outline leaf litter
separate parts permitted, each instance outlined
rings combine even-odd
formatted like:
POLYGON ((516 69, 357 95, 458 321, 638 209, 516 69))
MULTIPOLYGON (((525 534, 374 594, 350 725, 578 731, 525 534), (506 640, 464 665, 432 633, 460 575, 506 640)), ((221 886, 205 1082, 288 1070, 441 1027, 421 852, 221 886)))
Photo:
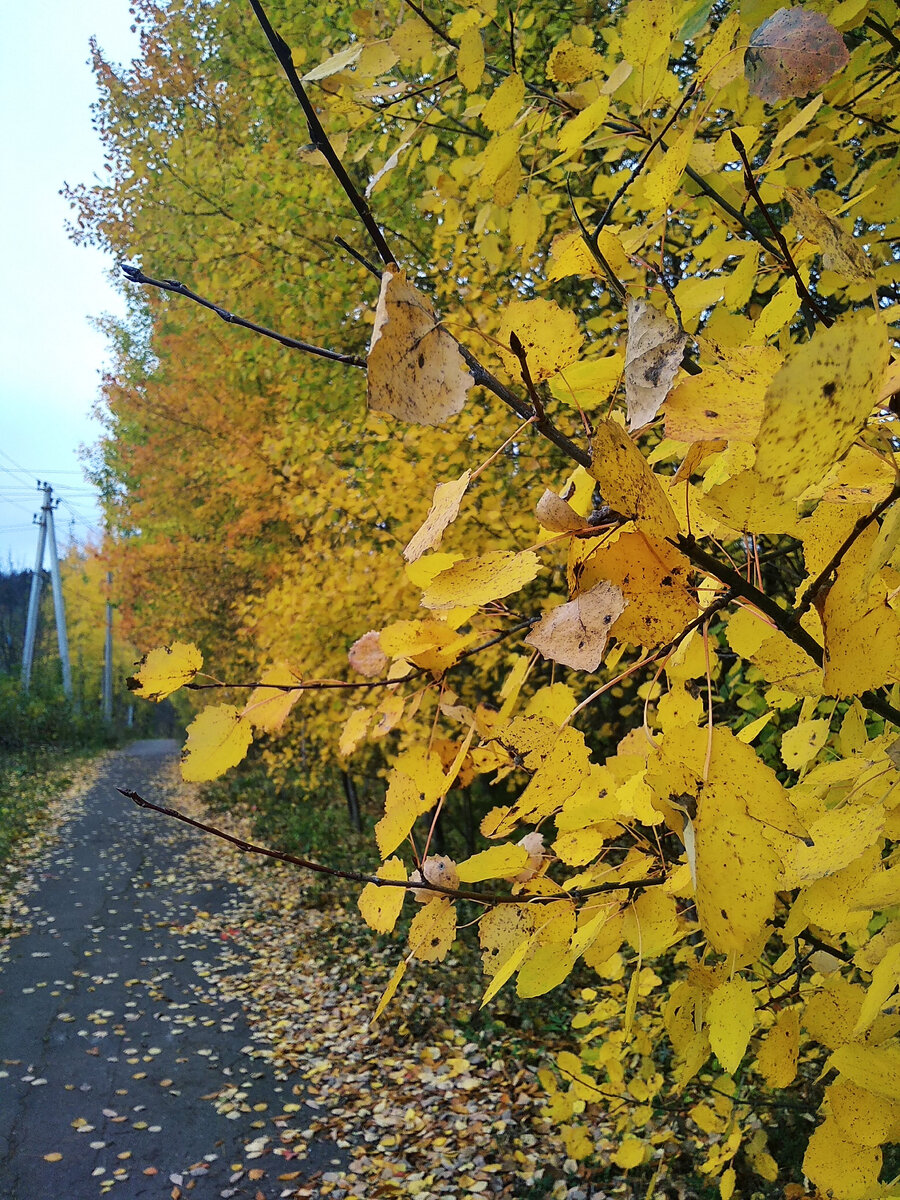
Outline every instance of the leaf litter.
MULTIPOLYGON (((185 1200, 200 1183, 204 1195, 265 1200, 271 1197, 520 1196, 536 1185, 549 1197, 577 1196, 582 1167, 569 1157, 548 1118, 537 1068, 546 1061, 546 1038, 533 1049, 520 1036, 497 1047, 491 1030, 466 1029, 478 1006, 471 966, 460 967, 455 948, 440 965, 416 964, 378 1024, 370 1023, 377 997, 397 963, 403 944, 385 939, 376 944, 355 911, 355 892, 324 910, 308 906, 305 875, 256 863, 218 843, 163 824, 153 830, 172 850, 168 867, 129 882, 145 903, 144 924, 175 940, 196 974, 189 991, 178 989, 166 953, 110 971, 102 924, 88 928, 88 948, 68 987, 92 992, 89 1014, 58 1011, 59 1028, 72 1031, 85 1058, 123 1083, 110 1094, 52 1072, 37 1076, 24 1060, 0 1064, 0 1084, 14 1071, 33 1089, 45 1084, 85 1099, 63 1135, 32 1136, 45 1170, 80 1171, 88 1151, 97 1195, 131 1193, 137 1179, 159 1177, 172 1200, 185 1200), (166 1137, 192 1100, 180 1076, 199 1065, 211 1076, 203 1097, 225 1121, 233 1122, 238 1151, 220 1139, 194 1161, 172 1171, 166 1164, 166 1137), (223 1038, 247 1021, 251 1034, 237 1061, 225 1060, 223 1038), (182 897, 206 891, 211 900, 184 922, 182 897)), ((55 872, 71 870, 71 849, 48 828, 30 849, 34 856, 22 885, 4 903, 11 939, 25 935, 37 912, 50 851, 55 872)), ((181 783, 175 765, 154 786, 156 795, 197 817, 204 813, 195 789, 181 783)), ((57 827, 82 812, 90 771, 58 804, 57 827)), ((120 951, 129 950, 132 924, 124 923, 120 951)), ((250 833, 233 817, 236 832, 250 833)))

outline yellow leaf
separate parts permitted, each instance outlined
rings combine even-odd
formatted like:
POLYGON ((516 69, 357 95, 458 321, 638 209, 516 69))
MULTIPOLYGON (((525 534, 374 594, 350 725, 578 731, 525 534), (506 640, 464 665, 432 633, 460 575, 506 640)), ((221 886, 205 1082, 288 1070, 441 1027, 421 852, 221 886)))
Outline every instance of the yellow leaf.
POLYGON ((629 297, 627 302, 628 332, 625 356, 625 386, 629 429, 634 430, 652 422, 665 401, 681 363, 687 338, 683 331, 661 311, 644 300, 629 297))
POLYGON ((436 801, 425 794, 417 783, 407 774, 395 768, 391 773, 385 803, 385 814, 375 826, 376 841, 383 859, 393 852, 408 836, 417 818, 432 807, 436 801))
POLYGON ((452 901, 443 896, 428 902, 412 921, 409 932, 409 943, 412 955, 418 960, 427 961, 441 961, 447 954, 455 938, 456 932, 456 918, 455 907, 452 901))
POLYGON ((887 601, 886 589, 875 580, 863 592, 863 582, 867 574, 867 565, 878 533, 870 525, 857 539, 842 561, 834 584, 827 593, 823 617, 825 632, 825 687, 827 694, 834 696, 857 695, 866 690, 900 679, 900 615, 887 601))
POLYGON ((471 479, 471 471, 467 469, 459 479, 436 485, 431 507, 423 524, 404 549, 403 555, 407 562, 413 562, 420 558, 427 550, 435 549, 440 543, 445 530, 457 517, 461 501, 471 479))
POLYGON ((283 687, 301 682, 301 678, 285 663, 279 663, 262 674, 261 686, 253 690, 241 715, 249 720, 254 728, 267 732, 275 732, 280 729, 292 708, 302 695, 302 691, 294 689, 283 691, 283 687), (271 685, 282 685, 276 688, 271 685))
POLYGON ((343 728, 339 741, 339 751, 342 757, 350 756, 365 736, 368 725, 372 715, 371 710, 364 708, 357 708, 349 716, 343 728))
POLYGON ((774 711, 769 711, 740 729, 736 735, 741 742, 748 745, 752 743, 756 737, 772 719, 775 715, 774 711))
POLYGON ((407 280, 405 272, 392 263, 384 269, 367 362, 368 408, 417 424, 440 426, 463 409, 468 391, 474 382, 465 365, 456 341, 438 321, 430 301, 407 280))
POLYGON ((872 978, 854 1030, 854 1036, 859 1036, 870 1028, 886 1003, 900 985, 900 941, 889 948, 884 956, 872 972, 872 978))
POLYGON ((595 1147, 592 1139, 584 1126, 577 1126, 565 1125, 560 1127, 559 1132, 562 1137, 567 1157, 579 1162, 594 1153, 595 1147))
POLYGON ((460 561, 436 576, 426 590, 421 601, 423 607, 435 610, 445 610, 460 606, 480 606, 518 591, 541 571, 541 562, 533 551, 514 552, 510 551, 495 551, 478 558, 460 561))
MULTIPOLYGON (((497 906, 485 913, 479 922, 479 941, 482 948, 482 960, 484 975, 493 976, 520 947, 527 948, 535 927, 534 908, 510 904, 497 906)), ((515 966, 506 977, 513 973, 515 966)))
POLYGON ((188 643, 175 642, 170 646, 154 649, 142 658, 136 675, 127 680, 128 689, 140 696, 158 702, 192 680, 203 665, 202 655, 195 645, 188 643))
POLYGON ((757 441, 758 451, 753 473, 786 497, 795 497, 824 476, 826 469, 848 449, 873 409, 873 394, 888 363, 888 343, 882 318, 866 309, 850 316, 841 318, 829 329, 820 328, 812 339, 796 348, 773 379, 766 393, 765 411, 757 441))
POLYGON ((721 1200, 731 1200, 734 1193, 736 1182, 736 1173, 734 1167, 728 1167, 723 1173, 719 1182, 719 1191, 721 1200))
POLYGON ((787 850, 783 859, 783 887, 790 888, 805 885, 844 869, 880 840, 885 822, 885 814, 881 805, 868 806, 849 803, 829 811, 810 823, 809 830, 810 846, 798 841, 787 850))
POLYGON ((767 1033, 760 1047, 757 1063, 757 1068, 770 1088, 783 1088, 789 1086, 796 1074, 799 1051, 800 1028, 799 1015, 797 1009, 786 1009, 778 1013, 774 1024, 767 1033))
MULTIPOLYGON (((370 882, 364 888, 357 901, 358 907, 366 923, 372 928, 381 933, 388 933, 393 929, 402 908, 405 894, 404 889, 397 887, 381 887, 370 882)), ((406 881, 407 877, 406 870, 400 858, 392 857, 383 863, 377 872, 377 878, 386 880, 406 881)))
POLYGON ((520 361, 510 352, 505 350, 510 344, 510 334, 515 334, 525 352, 529 374, 535 383, 542 382, 577 360, 582 346, 582 338, 576 313, 561 309, 555 302, 541 299, 533 299, 526 301, 511 301, 503 311, 498 339, 504 350, 504 358, 510 371, 518 377, 521 372, 520 361))
POLYGON ((678 940, 681 935, 678 926, 676 902, 672 896, 665 894, 660 887, 646 889, 623 913, 623 933, 637 954, 643 959, 654 958, 661 954, 678 940))
POLYGON ((876 1045, 856 1043, 840 1046, 830 1057, 827 1065, 834 1068, 860 1087, 892 1101, 900 1101, 900 1047, 895 1043, 876 1045))
POLYGON ((895 1139, 900 1117, 900 1103, 868 1092, 851 1082, 839 1081, 829 1087, 826 1092, 828 1109, 843 1133, 850 1140, 865 1146, 876 1146, 895 1139))
POLYGON ((190 782, 206 781, 217 778, 244 758, 252 740, 252 729, 250 721, 245 718, 238 709, 230 705, 208 707, 197 715, 188 727, 186 744, 182 755, 181 771, 183 779, 190 782))
POLYGON ((457 61, 457 76, 467 92, 476 92, 481 83, 485 64, 483 44, 480 30, 476 27, 471 26, 461 35, 457 61))
POLYGON ((601 95, 573 118, 566 121, 561 128, 557 140, 557 146, 561 152, 569 154, 579 149, 588 138, 601 126, 607 115, 609 107, 609 95, 601 95))
POLYGON ((619 424, 611 419, 598 424, 592 444, 592 461, 590 472, 600 485, 604 502, 624 516, 632 519, 650 532, 662 537, 676 537, 679 531, 678 521, 661 485, 638 448, 619 424))
POLYGON ((519 970, 516 991, 521 998, 533 998, 547 993, 557 986, 570 975, 577 959, 577 954, 570 942, 551 942, 537 947, 527 958, 519 970))
POLYGON ((726 1072, 734 1075, 745 1053, 755 1021, 756 1003, 752 987, 748 980, 737 977, 718 986, 710 998, 707 1011, 710 1045, 726 1072))
POLYGON ((569 38, 563 38, 552 50, 549 57, 546 70, 548 78, 558 83, 574 83, 583 80, 596 73, 601 69, 603 62, 602 58, 588 46, 577 45, 569 38))
MULTIPOLYGON (((412 659, 428 651, 447 646, 456 638, 455 631, 442 621, 430 618, 422 621, 402 621, 394 622, 381 631, 380 642, 383 649, 392 659, 412 659)), ((449 563, 440 568, 444 570, 453 563, 449 563)))
POLYGON ((706 366, 700 374, 689 376, 678 384, 669 395, 666 405, 666 435, 676 440, 693 441, 726 438, 737 441, 751 441, 757 436, 763 416, 766 390, 779 365, 780 357, 772 347, 750 347, 734 348, 722 363, 706 366))
POLYGON ((648 1148, 645 1142, 626 1134, 612 1156, 612 1161, 623 1170, 628 1170, 641 1166, 645 1159, 648 1148))
POLYGON ((781 756, 786 767, 791 770, 797 770, 811 762, 826 743, 830 730, 830 722, 825 719, 801 721, 782 735, 781 748, 781 756))
POLYGON ((500 990, 516 971, 524 960, 530 946, 530 938, 526 938, 497 968, 490 983, 485 992, 479 1007, 483 1008, 500 990))
POLYGON ((520 845, 498 845, 476 854, 458 865, 458 875, 460 882, 469 883, 498 878, 514 877, 530 859, 527 849, 520 845))
POLYGON ((548 384, 555 398, 570 405, 576 404, 584 410, 591 411, 606 404, 619 383, 624 369, 624 358, 617 352, 605 357, 584 359, 561 370, 548 384))
POLYGON ((879 1176, 882 1164, 882 1154, 880 1148, 866 1147, 850 1141, 833 1118, 829 1118, 811 1134, 803 1162, 803 1171, 821 1194, 840 1200, 871 1200, 880 1193, 879 1176))
POLYGON ((694 142, 695 129, 688 125, 669 146, 658 163, 645 175, 643 182, 643 193, 646 206, 651 209, 665 209, 670 205, 675 195, 683 173, 688 163, 688 158, 694 142))
POLYGON ((520 824, 537 822, 562 807, 566 800, 577 791, 583 779, 588 775, 590 751, 585 744, 584 734, 570 726, 560 731, 554 730, 555 739, 551 749, 516 802, 507 808, 494 808, 483 818, 480 828, 483 835, 489 839, 508 835, 520 824))
MULTIPOLYGON (((820 246, 823 256, 824 267, 853 282, 864 282, 874 278, 874 269, 860 243, 845 230, 838 220, 822 210, 813 197, 798 189, 788 188, 786 194, 793 212, 793 220, 800 232, 820 246)), ((821 101, 821 94, 817 99, 821 101)))
POLYGON ((345 70, 351 66, 359 59, 364 47, 364 42, 357 42, 330 56, 302 76, 303 82, 311 82, 321 80, 345 70))
POLYGON ((381 997, 375 1010, 370 1020, 370 1024, 374 1024, 380 1017, 396 992, 398 987, 404 976, 408 962, 404 959, 399 962, 381 997))
POLYGON ((58 1152, 51 1152, 44 1155, 43 1156, 44 1161, 51 1163, 55 1163, 61 1161, 64 1156, 58 1152))
POLYGON ((600 666, 611 628, 624 611, 627 603, 620 588, 602 580, 587 591, 582 592, 573 600, 545 613, 524 640, 539 650, 543 657, 574 669, 593 672, 600 666))
POLYGON ((512 72, 498 85, 480 114, 481 120, 486 127, 493 132, 499 132, 508 128, 517 118, 521 109, 525 94, 525 86, 521 76, 512 72))

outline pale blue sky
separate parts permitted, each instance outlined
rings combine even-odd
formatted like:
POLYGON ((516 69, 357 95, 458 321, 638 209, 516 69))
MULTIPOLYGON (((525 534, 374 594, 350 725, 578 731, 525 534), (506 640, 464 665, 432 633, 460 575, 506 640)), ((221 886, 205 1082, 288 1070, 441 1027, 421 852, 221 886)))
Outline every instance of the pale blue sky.
POLYGON ((96 250, 75 247, 64 234, 69 207, 58 193, 64 182, 86 182, 102 171, 102 153, 91 123, 90 106, 97 92, 88 62, 90 35, 95 35, 109 59, 127 61, 138 51, 127 0, 53 0, 16 4, 9 1, 0 6, 0 108, 4 121, 2 178, 0 182, 0 513, 0 568, 33 566, 37 533, 30 520, 38 505, 34 479, 48 479, 63 502, 57 514, 57 536, 83 538, 99 517, 93 494, 81 471, 78 445, 95 441, 99 428, 90 415, 106 355, 104 339, 89 326, 88 317, 124 309, 108 278, 113 264, 96 250))

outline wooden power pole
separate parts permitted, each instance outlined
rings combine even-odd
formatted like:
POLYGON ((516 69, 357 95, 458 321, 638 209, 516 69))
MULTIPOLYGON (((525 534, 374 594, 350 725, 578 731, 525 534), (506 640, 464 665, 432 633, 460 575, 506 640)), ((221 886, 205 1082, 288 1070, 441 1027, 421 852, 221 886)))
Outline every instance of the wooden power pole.
POLYGON ((45 482, 39 485, 44 494, 39 523, 38 546, 29 599, 22 667, 22 687, 27 691, 30 685, 36 636, 40 594, 43 574, 43 562, 45 546, 49 541, 50 553, 50 568, 55 618, 64 692, 68 699, 72 699, 73 692, 64 603, 61 582, 53 513, 52 486, 45 482))

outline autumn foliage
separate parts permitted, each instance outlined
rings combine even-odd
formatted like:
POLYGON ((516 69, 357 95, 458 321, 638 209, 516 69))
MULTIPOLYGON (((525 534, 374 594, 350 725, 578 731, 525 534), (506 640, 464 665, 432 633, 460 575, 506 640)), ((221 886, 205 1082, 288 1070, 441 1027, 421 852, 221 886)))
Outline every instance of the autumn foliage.
POLYGON ((795 6, 638 0, 565 10, 545 2, 349 5, 138 3, 142 59, 117 72, 96 53, 109 181, 73 192, 79 237, 97 239, 128 261, 134 317, 116 333, 116 364, 103 389, 109 431, 101 451, 119 590, 134 639, 148 651, 132 687, 155 700, 186 684, 213 698, 188 728, 184 778, 210 780, 240 762, 256 739, 277 774, 303 761, 376 762, 386 781, 374 833, 381 864, 358 900, 364 920, 383 933, 414 912, 392 981, 372 1010, 380 1018, 415 961, 442 961, 463 923, 477 918, 487 1003, 505 987, 538 997, 577 975, 582 988, 571 1048, 544 1072, 550 1111, 572 1159, 598 1158, 650 1180, 667 1144, 698 1138, 699 1168, 728 1197, 808 1181, 834 1200, 897 1196, 884 1148, 900 1135, 900 778, 900 518, 896 416, 900 372, 892 356, 898 238, 897 42, 888 0, 795 6), (462 862, 431 852, 437 815, 467 798, 480 817, 480 841, 462 862), (799 1158, 781 1135, 780 1105, 810 1110, 799 1158), (226 328, 233 310, 262 330, 226 328))

